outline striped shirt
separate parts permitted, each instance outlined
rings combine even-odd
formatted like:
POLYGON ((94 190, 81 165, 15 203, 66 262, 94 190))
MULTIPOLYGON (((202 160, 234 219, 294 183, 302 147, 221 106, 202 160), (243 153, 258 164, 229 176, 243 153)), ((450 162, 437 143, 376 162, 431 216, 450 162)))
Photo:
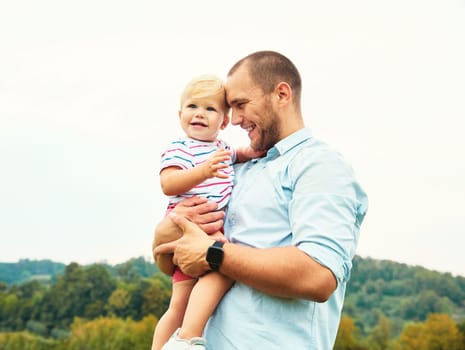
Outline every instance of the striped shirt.
POLYGON ((229 166, 221 171, 230 176, 226 179, 216 177, 208 179, 193 188, 187 192, 176 196, 168 196, 169 201, 168 205, 168 209, 172 208, 183 199, 195 196, 205 197, 212 201, 215 201, 218 205, 218 209, 224 208, 229 201, 233 186, 234 178, 234 170, 232 166, 237 156, 232 148, 222 140, 218 139, 212 142, 205 142, 196 140, 189 138, 181 138, 171 142, 165 151, 161 156, 161 167, 160 171, 168 167, 178 167, 182 169, 190 169, 204 162, 218 150, 221 149, 232 150, 231 160, 229 166))

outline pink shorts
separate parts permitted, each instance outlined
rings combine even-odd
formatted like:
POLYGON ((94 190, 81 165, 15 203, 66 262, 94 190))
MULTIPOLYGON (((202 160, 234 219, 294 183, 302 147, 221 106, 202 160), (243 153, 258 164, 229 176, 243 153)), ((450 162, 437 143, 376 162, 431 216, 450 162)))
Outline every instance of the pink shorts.
POLYGON ((184 273, 176 266, 174 273, 172 277, 172 282, 174 283, 183 281, 188 280, 195 279, 195 278, 184 273))

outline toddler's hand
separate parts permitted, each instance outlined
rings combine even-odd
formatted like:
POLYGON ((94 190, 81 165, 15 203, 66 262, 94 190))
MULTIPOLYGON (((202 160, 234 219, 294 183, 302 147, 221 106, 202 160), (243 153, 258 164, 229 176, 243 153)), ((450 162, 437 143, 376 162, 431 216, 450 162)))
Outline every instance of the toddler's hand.
POLYGON ((229 175, 220 170, 227 168, 231 159, 231 153, 229 150, 221 149, 212 155, 212 156, 199 166, 202 166, 205 178, 213 178, 211 177, 225 178, 225 179, 229 177, 229 175))

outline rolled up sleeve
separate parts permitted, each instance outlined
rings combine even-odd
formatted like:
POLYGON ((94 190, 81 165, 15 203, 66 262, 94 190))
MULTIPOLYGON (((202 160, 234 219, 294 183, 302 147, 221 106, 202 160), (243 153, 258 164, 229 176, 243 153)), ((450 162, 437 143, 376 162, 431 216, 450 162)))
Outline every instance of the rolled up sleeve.
POLYGON ((327 153, 323 151, 319 154, 300 155, 305 156, 310 156, 314 158, 312 162, 294 162, 290 168, 294 186, 293 197, 289 205, 289 210, 293 235, 292 243, 322 265, 328 267, 333 273, 339 282, 346 282, 350 277, 350 272, 359 236, 360 224, 366 212, 367 206, 367 197, 356 181, 350 167, 335 153, 327 153))

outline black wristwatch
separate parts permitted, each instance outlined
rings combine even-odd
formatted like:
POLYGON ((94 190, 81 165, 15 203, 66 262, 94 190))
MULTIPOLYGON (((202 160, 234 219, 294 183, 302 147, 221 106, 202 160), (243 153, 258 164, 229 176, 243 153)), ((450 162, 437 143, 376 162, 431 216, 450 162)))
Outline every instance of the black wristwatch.
POLYGON ((224 242, 215 241, 207 250, 206 259, 209 264, 210 268, 214 271, 218 271, 223 260, 224 255, 224 251, 223 248, 224 242))

